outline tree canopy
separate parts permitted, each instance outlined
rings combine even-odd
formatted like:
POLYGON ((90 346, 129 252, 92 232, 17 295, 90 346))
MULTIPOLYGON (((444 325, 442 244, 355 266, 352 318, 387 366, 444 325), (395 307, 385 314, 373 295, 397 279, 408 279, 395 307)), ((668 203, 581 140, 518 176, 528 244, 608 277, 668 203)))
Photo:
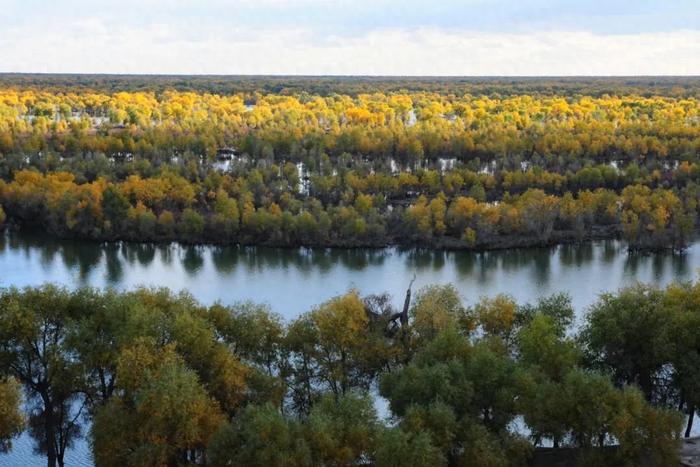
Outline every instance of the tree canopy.
POLYGON ((280 465, 297 466, 370 464, 379 466, 418 465, 524 466, 536 459, 542 447, 573 448, 570 462, 579 465, 636 465, 643 458, 658 466, 676 463, 683 427, 689 436, 698 403, 698 283, 656 288, 638 286, 602 296, 588 311, 581 331, 573 329, 574 312, 568 295, 559 294, 522 305, 505 296, 482 299, 468 307, 455 286, 428 286, 408 300, 405 320, 385 294, 362 297, 353 289, 288 322, 265 307, 250 303, 202 305, 186 294, 175 294, 163 289, 140 289, 124 292, 81 288, 71 291, 53 286, 0 290, 0 445, 5 452, 25 425, 50 467, 64 465, 64 453, 78 437, 88 437, 96 465, 280 465), (385 399, 387 408, 377 411, 377 396, 385 399))
POLYGON ((194 78, 190 81, 169 77, 95 78, 91 87, 77 77, 73 87, 60 77, 0 76, 0 205, 13 223, 38 224, 56 234, 84 238, 302 245, 382 245, 396 243, 458 248, 489 248, 624 236, 632 249, 684 248, 697 219, 700 169, 700 108, 697 79, 620 80, 462 80, 390 79, 194 78))

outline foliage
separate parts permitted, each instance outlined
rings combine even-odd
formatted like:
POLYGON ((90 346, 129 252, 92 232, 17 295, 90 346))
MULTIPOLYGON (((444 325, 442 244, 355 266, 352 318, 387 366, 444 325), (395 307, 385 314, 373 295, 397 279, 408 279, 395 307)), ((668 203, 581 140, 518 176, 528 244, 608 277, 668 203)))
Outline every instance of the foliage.
POLYGON ((223 426, 214 436, 208 448, 208 461, 213 467, 235 465, 258 466, 262 467, 271 465, 286 466, 311 466, 310 451, 298 423, 285 417, 273 405, 253 406, 246 407, 239 416, 230 424, 223 426))
POLYGON ((500 81, 496 80, 297 78, 154 78, 92 77, 93 88, 79 76, 71 87, 64 77, 0 77, 0 201, 8 216, 22 224, 38 224, 57 234, 84 238, 301 245, 380 245, 391 243, 478 248, 547 243, 624 235, 633 249, 684 249, 697 217, 700 179, 698 81, 692 78, 640 79, 634 83, 610 79, 500 81))
POLYGON ((11 439, 19 435, 24 427, 24 419, 20 411, 21 396, 19 384, 13 379, 0 380, 0 454, 11 450, 12 446, 11 439))
POLYGON ((97 465, 358 465, 456 465, 525 466, 536 448, 548 442, 557 447, 571 447, 581 454, 579 462, 637 465, 642 458, 659 465, 672 465, 677 459, 684 410, 690 427, 699 399, 697 367, 700 291, 698 284, 674 284, 663 290, 640 286, 601 296, 591 308, 581 333, 574 333, 571 299, 562 294, 542 298, 533 304, 519 305, 507 297, 483 298, 474 307, 466 308, 454 286, 428 286, 417 293, 407 321, 389 327, 389 318, 396 315, 386 295, 362 297, 354 290, 330 300, 288 323, 265 307, 250 303, 201 305, 188 295, 147 289, 122 292, 81 288, 71 292, 51 286, 2 290, 0 299, 0 439, 6 451, 27 420, 29 431, 51 465, 63 465, 64 450, 80 435, 83 419, 91 422, 89 441, 97 465), (390 423, 380 419, 374 406, 373 387, 387 400, 390 423), (20 406, 19 386, 28 404, 20 406))
POLYGON ((92 428, 93 448, 96 464, 105 466, 140 465, 168 466, 182 459, 196 459, 207 445, 212 435, 225 421, 218 404, 200 383, 195 372, 187 368, 172 346, 156 349, 152 342, 142 341, 122 352, 117 363, 118 381, 115 394, 97 411, 92 428))
POLYGON ((590 310, 582 335, 590 363, 604 371, 610 371, 617 383, 637 384, 649 400, 663 400, 665 396, 663 384, 659 378, 664 370, 665 363, 669 360, 673 345, 672 336, 664 331, 672 320, 670 312, 663 304, 664 295, 662 291, 645 286, 639 285, 635 287, 623 290, 618 294, 603 294, 600 299, 590 310))
POLYGON ((81 409, 75 410, 81 384, 81 364, 72 357, 67 345, 68 327, 81 310, 73 305, 71 295, 66 291, 49 286, 21 291, 14 289, 3 290, 0 294, 0 370, 14 378, 24 387, 28 404, 30 408, 27 420, 37 451, 46 455, 49 466, 63 465, 63 457, 66 450, 80 434, 79 416, 81 409))

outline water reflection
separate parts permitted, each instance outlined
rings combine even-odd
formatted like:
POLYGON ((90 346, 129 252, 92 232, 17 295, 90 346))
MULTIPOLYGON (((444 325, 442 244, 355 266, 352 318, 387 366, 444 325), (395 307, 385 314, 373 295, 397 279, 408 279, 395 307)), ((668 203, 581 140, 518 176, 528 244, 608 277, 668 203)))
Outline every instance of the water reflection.
POLYGON ((145 267, 149 265, 153 260, 155 256, 156 250, 155 246, 150 243, 144 243, 142 244, 137 244, 133 245, 135 252, 136 257, 140 265, 145 267))
POLYGON ((584 264, 593 261, 594 255, 593 243, 584 243, 582 244, 577 244, 563 245, 558 248, 558 251, 563 265, 571 267, 580 267, 584 264))
POLYGON ((159 253, 160 260, 164 265, 168 266, 172 265, 173 258, 172 253, 173 248, 171 244, 161 244, 156 247, 159 253))
POLYGON ((453 252, 450 259, 455 265, 460 276, 470 276, 474 274, 475 267, 477 263, 480 263, 479 259, 479 255, 459 254, 459 252, 453 252))
POLYGON ((238 262, 238 251, 236 248, 226 247, 218 247, 212 247, 211 252, 212 261, 217 271, 218 272, 224 274, 231 274, 235 269, 236 265, 238 262))
POLYGON ((106 279, 109 285, 115 285, 121 281, 124 269, 120 257, 120 245, 117 243, 109 243, 104 246, 106 273, 106 279))
POLYGON ((444 252, 440 252, 423 249, 405 249, 401 251, 406 258, 405 267, 418 273, 423 273, 423 272, 444 266, 444 252))
MULTIPOLYGON (((673 267, 673 272, 674 276, 681 277, 686 277, 690 276, 695 272, 691 270, 689 263, 688 257, 684 255, 673 255, 671 260, 673 267)), ((696 268, 699 266, 693 266, 696 268)))
POLYGON ((638 281, 665 284, 673 280, 690 280, 700 264, 700 244, 694 243, 685 255, 655 254, 651 255, 629 254, 623 242, 603 241, 553 247, 480 252, 449 251, 397 248, 370 249, 282 248, 164 244, 104 243, 55 239, 42 232, 7 230, 0 238, 0 285, 33 285, 49 281, 71 286, 86 284, 103 287, 130 288, 140 285, 167 286, 177 290, 186 289, 203 302, 249 300, 269 303, 274 309, 288 317, 293 317, 353 285, 365 293, 390 292, 399 306, 405 288, 415 272, 418 286, 434 283, 454 283, 469 302, 483 295, 507 293, 520 301, 531 301, 542 295, 562 291, 570 292, 576 307, 582 311, 603 291, 614 290, 638 281))
POLYGON ((611 240, 606 240, 599 242, 602 246, 601 258, 603 262, 607 264, 611 264, 615 260, 618 255, 619 251, 618 242, 611 240))
POLYGON ((387 256, 392 254, 392 249, 325 249, 327 262, 326 270, 330 268, 334 265, 339 263, 343 266, 351 270, 360 271, 368 267, 378 267, 382 266, 387 256))
POLYGON ((181 255, 183 267, 189 276, 196 276, 197 274, 202 268, 204 264, 204 259, 201 246, 189 245, 181 248, 185 252, 181 255))

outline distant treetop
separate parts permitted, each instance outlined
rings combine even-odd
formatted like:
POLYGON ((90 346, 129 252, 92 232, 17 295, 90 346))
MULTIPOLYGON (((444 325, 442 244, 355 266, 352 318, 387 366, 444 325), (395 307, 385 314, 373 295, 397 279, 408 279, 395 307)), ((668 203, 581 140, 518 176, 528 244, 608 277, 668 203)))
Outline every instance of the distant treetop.
POLYGON ((95 74, 39 74, 5 73, 0 75, 0 88, 17 87, 33 87, 55 92, 73 92, 83 90, 106 92, 133 91, 148 91, 161 92, 169 89, 224 94, 247 92, 258 92, 291 95, 307 93, 325 96, 336 93, 352 95, 377 92, 434 92, 444 94, 498 95, 503 96, 527 94, 532 95, 625 95, 690 97, 700 95, 700 77, 651 76, 647 77, 430 77, 316 76, 194 75, 117 75, 95 74))

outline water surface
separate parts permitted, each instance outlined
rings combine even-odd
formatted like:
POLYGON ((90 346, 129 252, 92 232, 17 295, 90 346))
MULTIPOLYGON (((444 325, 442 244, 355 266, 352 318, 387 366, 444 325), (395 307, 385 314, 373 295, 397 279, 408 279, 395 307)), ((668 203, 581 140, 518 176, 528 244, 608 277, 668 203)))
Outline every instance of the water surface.
POLYGON ((675 280, 692 280, 700 263, 700 242, 693 243, 684 255, 658 254, 646 255, 628 254, 624 242, 612 240, 575 245, 482 252, 444 251, 393 248, 377 249, 333 249, 196 246, 169 244, 106 243, 57 239, 38 232, 7 231, 0 239, 0 287, 36 285, 49 281, 73 288, 84 285, 129 289, 138 286, 166 286, 176 290, 186 290, 203 303, 249 300, 268 303, 274 311, 290 319, 331 297, 354 287, 364 293, 391 292, 397 304, 402 301, 404 290, 415 273, 417 288, 429 284, 455 283, 466 303, 472 303, 481 296, 507 293, 520 302, 535 300, 539 296, 561 291, 570 293, 579 315, 602 291, 612 291, 639 281, 663 285, 675 280))

